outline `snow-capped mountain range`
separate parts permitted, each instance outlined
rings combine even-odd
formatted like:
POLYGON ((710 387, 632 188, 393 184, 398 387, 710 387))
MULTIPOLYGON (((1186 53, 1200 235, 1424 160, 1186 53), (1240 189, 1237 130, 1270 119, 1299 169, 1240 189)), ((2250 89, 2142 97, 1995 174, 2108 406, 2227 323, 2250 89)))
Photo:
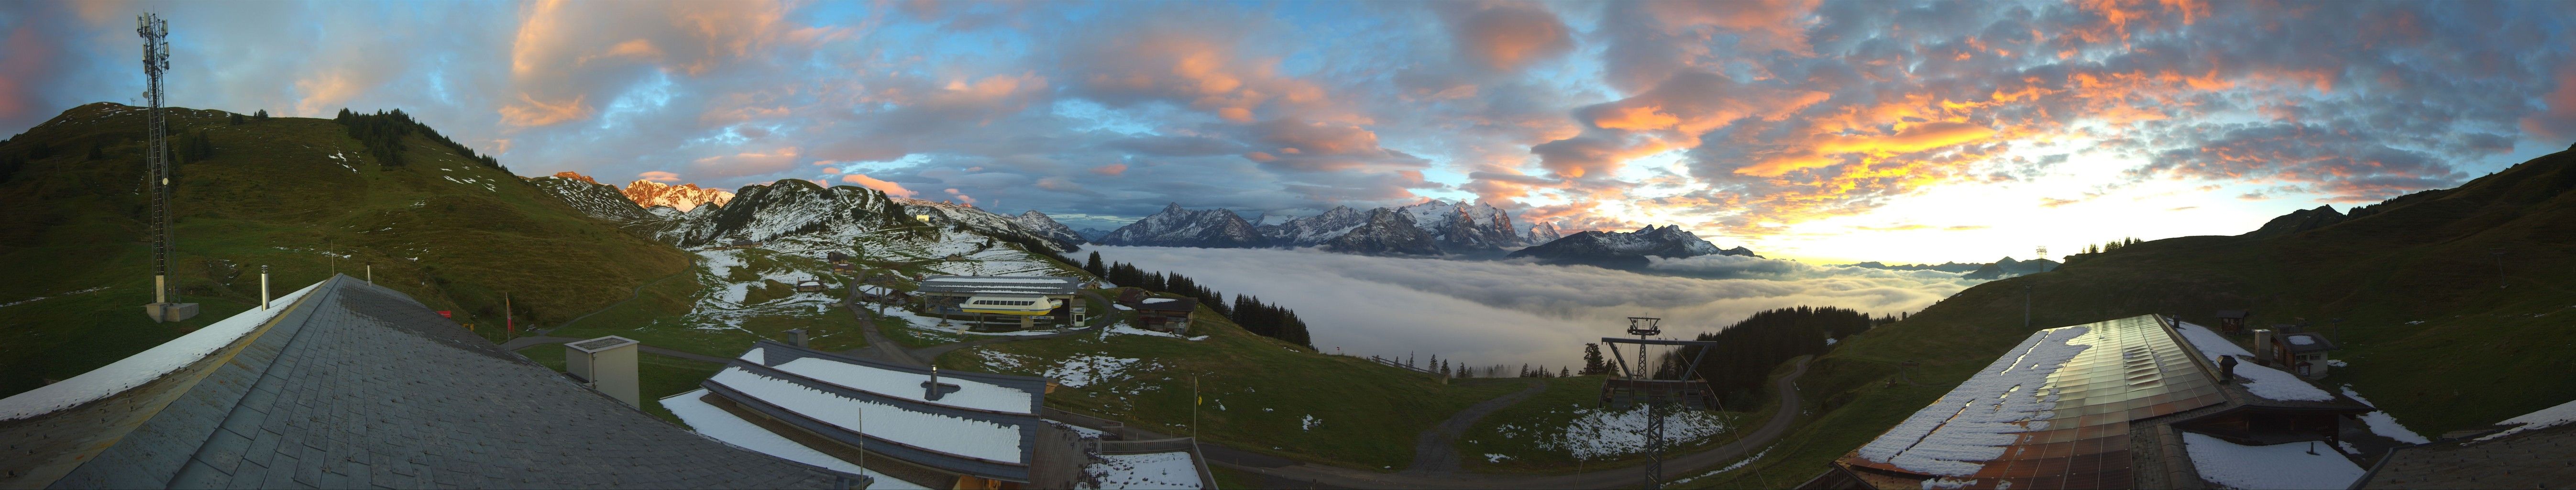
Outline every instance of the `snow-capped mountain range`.
MULTIPOLYGON (((629 223, 663 241, 685 247, 724 243, 733 240, 764 242, 788 237, 849 235, 894 230, 932 229, 939 233, 961 232, 1003 239, 1022 239, 1060 252, 1077 250, 1080 240, 1061 241, 1063 226, 1040 214, 1008 217, 963 205, 888 196, 877 190, 848 186, 826 188, 800 179, 783 179, 770 184, 746 186, 737 193, 723 191, 721 200, 697 202, 685 210, 660 201, 627 203, 647 206, 640 211, 628 206, 615 206, 612 199, 636 196, 568 171, 554 176, 529 179, 531 183, 591 216, 629 223)), ((704 191, 692 184, 663 188, 704 191)), ((654 195, 667 199, 668 193, 654 195)))
POLYGON ((1730 255, 1760 257, 1744 247, 1723 250, 1674 224, 1660 227, 1649 226, 1630 232, 1585 231, 1543 244, 1519 250, 1509 254, 1511 258, 1530 257, 1546 263, 1585 264, 1617 268, 1640 268, 1648 263, 1647 257, 1681 258, 1705 255, 1730 255))
MULTIPOLYGON (((656 206, 668 206, 681 211, 689 211, 698 206, 709 203, 723 205, 736 197, 736 193, 715 189, 701 188, 692 183, 675 186, 644 180, 636 180, 629 184, 620 192, 640 208, 650 208, 656 206)), ((570 172, 556 175, 571 174, 587 182, 591 179, 570 172)))
POLYGON ((1245 248, 1266 246, 1267 241, 1257 234, 1254 227, 1240 216, 1231 211, 1220 209, 1192 211, 1181 208, 1177 203, 1172 203, 1161 211, 1130 224, 1119 228, 1102 237, 1098 242, 1107 245, 1219 248, 1245 248))

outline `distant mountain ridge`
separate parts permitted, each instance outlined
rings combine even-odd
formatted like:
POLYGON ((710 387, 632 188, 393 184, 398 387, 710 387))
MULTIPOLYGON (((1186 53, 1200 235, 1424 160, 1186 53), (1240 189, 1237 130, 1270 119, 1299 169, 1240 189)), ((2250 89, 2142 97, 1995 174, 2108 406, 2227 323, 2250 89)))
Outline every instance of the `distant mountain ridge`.
POLYGON ((1975 271, 1988 263, 1968 263, 1946 262, 1939 264, 1916 264, 1890 265, 1875 261, 1868 261, 1845 265, 1851 267, 1893 270, 1930 270, 1957 273, 1965 273, 1975 271))
POLYGON ((1674 224, 1660 227, 1647 226, 1631 232, 1585 231, 1547 243, 1522 249, 1508 254, 1510 258, 1533 258, 1543 263, 1593 265, 1608 268, 1636 269, 1645 267, 1649 262, 1648 257, 1679 258, 1707 255, 1721 255, 1762 257, 1743 247, 1723 250, 1674 224))
POLYGON ((1099 239, 1098 243, 1106 245, 1214 248, 1249 248, 1266 246, 1267 242, 1256 233, 1253 226, 1236 213, 1221 209, 1194 211, 1186 210, 1175 202, 1154 214, 1112 231, 1099 239))

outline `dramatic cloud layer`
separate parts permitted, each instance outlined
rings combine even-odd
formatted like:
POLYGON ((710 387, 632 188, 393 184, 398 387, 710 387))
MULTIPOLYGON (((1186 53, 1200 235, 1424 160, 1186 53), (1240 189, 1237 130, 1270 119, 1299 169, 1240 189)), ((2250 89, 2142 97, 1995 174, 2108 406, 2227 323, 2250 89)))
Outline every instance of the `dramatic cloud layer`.
POLYGON ((2458 182, 2576 141, 2576 7, 2566 2, 1775 2, 1094 3, 835 2, 227 3, 20 2, 0 5, 0 126, 27 128, 74 104, 129 100, 141 87, 129 19, 147 8, 170 18, 174 35, 173 101, 185 106, 324 117, 340 109, 402 108, 530 176, 570 170, 603 176, 651 175, 719 188, 798 177, 968 197, 1005 212, 1034 208, 1103 228, 1173 203, 1283 215, 1442 198, 1480 200, 1571 231, 1672 223, 1778 255, 1895 260, 1981 260, 2036 243, 2068 247, 2114 237, 2242 232, 2287 209, 2363 203, 2458 182), (1806 236, 1893 237, 1905 225, 1980 231, 1898 251, 1806 236), (2067 229, 2075 221, 2123 222, 2121 229, 2067 229))
POLYGON ((1642 274, 1583 266, 1567 267, 1515 263, 1369 257, 1303 250, 1112 247, 1097 247, 1105 260, 1131 263, 1148 270, 1175 271, 1228 294, 1247 294, 1292 308, 1309 324, 1318 348, 1358 355, 1403 355, 1410 352, 1478 363, 1541 363, 1554 366, 1580 362, 1580 345, 1607 336, 1624 336, 1625 316, 1657 316, 1675 338, 1713 331, 1762 310, 1800 306, 1835 306, 1876 314, 1912 312, 1976 283, 1950 273, 1815 266, 1783 260, 1708 256, 1654 263, 1653 268, 1700 278, 1642 274))

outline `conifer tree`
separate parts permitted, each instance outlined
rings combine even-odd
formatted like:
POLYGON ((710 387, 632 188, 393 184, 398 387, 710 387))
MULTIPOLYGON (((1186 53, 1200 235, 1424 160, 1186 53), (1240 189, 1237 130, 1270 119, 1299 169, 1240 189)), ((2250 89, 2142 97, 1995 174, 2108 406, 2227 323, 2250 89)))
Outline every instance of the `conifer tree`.
POLYGON ((1587 375, 1594 375, 1607 374, 1608 367, 1598 343, 1586 343, 1584 350, 1585 369, 1580 374, 1587 375))
POLYGON ((1097 251, 1093 251, 1089 255, 1084 265, 1084 270, 1096 277, 1106 277, 1106 270, 1103 265, 1101 257, 1097 251))

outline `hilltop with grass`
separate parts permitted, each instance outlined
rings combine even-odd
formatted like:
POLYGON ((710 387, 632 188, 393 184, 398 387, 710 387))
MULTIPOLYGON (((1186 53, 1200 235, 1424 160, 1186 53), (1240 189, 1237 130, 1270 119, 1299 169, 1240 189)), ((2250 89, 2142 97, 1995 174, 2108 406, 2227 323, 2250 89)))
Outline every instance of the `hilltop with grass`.
POLYGON ((371 266, 377 283, 403 292, 496 340, 503 335, 505 293, 520 326, 560 322, 624 299, 635 286, 683 271, 687 255, 570 208, 483 156, 400 114, 344 114, 338 119, 255 117, 215 110, 170 108, 176 245, 171 272, 184 301, 202 303, 203 313, 188 322, 154 323, 139 308, 152 300, 143 157, 144 109, 112 103, 81 105, 0 144, 0 226, 0 261, 13 280, 0 282, 0 395, 13 394, 96 368, 250 307, 258 297, 260 266, 268 266, 276 294, 284 294, 338 272, 363 277, 371 266))
MULTIPOLYGON (((2131 243, 2111 251, 2074 256, 2056 270, 1990 282, 1963 291, 1901 321, 1846 338, 1838 348, 1817 359, 1801 383, 1801 394, 1820 406, 1755 469, 1807 477, 1934 401, 2034 330, 2146 314, 2170 314, 2188 322, 2216 326, 2216 310, 2251 309, 2251 327, 2304 323, 2344 348, 2330 357, 2347 362, 2319 383, 2358 390, 2413 431, 2427 435, 2478 427, 2576 398, 2576 378, 2565 375, 2576 361, 2576 263, 2576 148, 2525 162, 2454 188, 2415 193, 2328 217, 2309 209, 2246 235, 2182 237, 2131 243), (2027 325, 2023 318, 2026 285, 2032 314, 2027 325)), ((1693 487, 1765 486, 1745 471, 1689 483, 1693 487)))

